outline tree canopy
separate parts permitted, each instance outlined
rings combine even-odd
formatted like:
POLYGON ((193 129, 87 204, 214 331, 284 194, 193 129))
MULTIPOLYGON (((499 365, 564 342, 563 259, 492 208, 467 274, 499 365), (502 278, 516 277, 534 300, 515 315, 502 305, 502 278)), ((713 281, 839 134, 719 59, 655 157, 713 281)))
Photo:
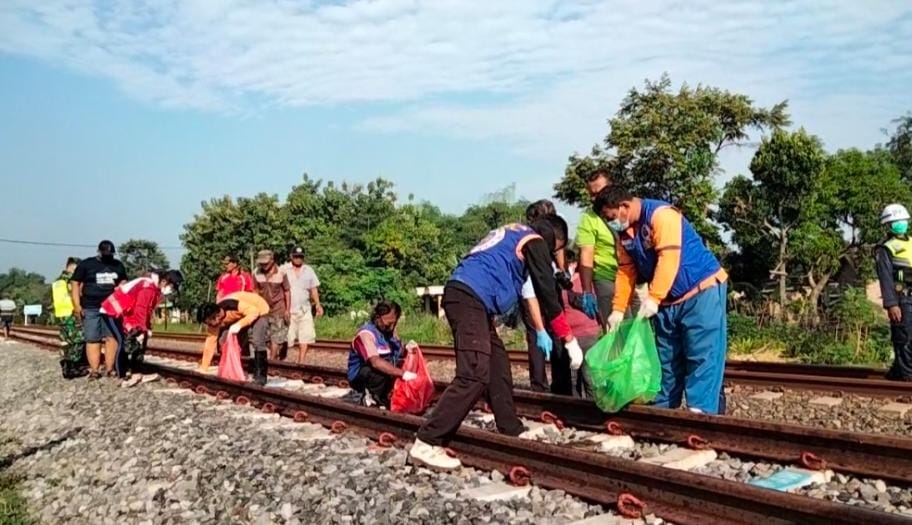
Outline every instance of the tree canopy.
POLYGON ((169 261, 156 242, 143 239, 130 239, 119 246, 119 256, 125 267, 129 278, 134 278, 140 276, 151 269, 167 269, 169 266, 169 261))
POLYGON ((221 197, 202 204, 202 211, 185 227, 182 239, 187 249, 182 262, 186 281, 181 296, 186 306, 193 306, 213 296, 212 283, 221 271, 221 259, 228 254, 237 255, 249 268, 257 251, 271 248, 283 262, 290 248, 299 245, 305 248, 308 264, 313 266, 321 282, 321 298, 326 311, 335 313, 364 308, 380 298, 394 299, 405 305, 416 304, 415 287, 444 284, 460 257, 490 230, 503 224, 521 220, 526 206, 525 201, 505 202, 496 199, 471 207, 461 216, 449 215, 429 203, 400 203, 393 184, 381 178, 364 185, 324 183, 304 175, 302 182, 293 187, 284 200, 275 195, 260 194, 252 198, 221 197))

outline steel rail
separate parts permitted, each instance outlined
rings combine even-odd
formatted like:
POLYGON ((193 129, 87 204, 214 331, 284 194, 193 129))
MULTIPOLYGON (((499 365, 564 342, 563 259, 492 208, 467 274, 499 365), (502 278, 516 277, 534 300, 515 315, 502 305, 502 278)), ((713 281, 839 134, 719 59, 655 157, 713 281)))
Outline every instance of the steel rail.
MULTIPOLYGON (((544 487, 560 489, 584 499, 605 505, 616 505, 621 494, 630 494, 647 503, 649 512, 676 523, 687 524, 727 523, 812 524, 910 524, 912 520, 896 515, 759 488, 748 485, 554 445, 517 439, 462 426, 451 444, 466 465, 509 473, 515 465, 528 469, 534 482, 544 487)), ((284 415, 312 420, 328 426, 340 420, 370 437, 378 438, 380 433, 389 432, 408 442, 422 421, 420 417, 393 413, 359 406, 347 402, 224 380, 213 376, 146 362, 147 371, 156 372, 198 392, 246 398, 261 406, 269 404, 271 410, 284 415)), ((702 425, 732 418, 715 418, 685 414, 685 418, 702 425)), ((54 348, 58 346, 48 340, 16 334, 18 338, 54 348)), ((585 402, 529 392, 534 397, 549 398, 553 401, 585 402)), ((192 352, 172 350, 173 354, 189 360, 192 352)), ((651 414, 646 410, 643 416, 669 416, 670 412, 651 414)), ((332 370, 307 367, 310 372, 324 373, 332 370)), ((660 428, 666 425, 666 421, 654 421, 654 425, 660 428)))
MULTIPOLYGON (((799 463, 809 453, 824 460, 831 469, 859 476, 877 478, 912 485, 912 439, 898 436, 840 431, 782 423, 731 417, 715 417, 638 405, 632 405, 615 414, 604 414, 592 401, 523 390, 514 390, 514 401, 517 412, 522 416, 535 419, 546 411, 556 414, 567 424, 584 430, 603 431, 608 422, 613 422, 634 438, 668 443, 685 444, 691 436, 697 436, 709 442, 709 446, 719 451, 742 457, 748 457, 783 463, 799 463)), ((329 367, 299 365, 282 361, 269 361, 270 373, 292 379, 317 380, 330 383, 346 380, 346 371, 329 367)), ((149 351, 162 356, 189 361, 198 360, 200 354, 194 351, 154 346, 149 351)), ((446 388, 447 382, 434 382, 439 394, 446 388)), ((248 368, 252 365, 247 358, 245 364, 248 368)))
MULTIPOLYGON (((528 469, 532 482, 547 488, 563 490, 578 497, 608 506, 617 505, 620 494, 629 493, 648 505, 648 511, 666 520, 681 524, 727 523, 732 524, 843 524, 878 523, 886 525, 912 523, 909 518, 756 487, 749 485, 559 446, 509 437, 463 426, 449 443, 466 465, 488 470, 499 470, 507 474, 517 465, 528 469)), ((401 442, 411 441, 423 418, 364 407, 341 401, 229 381, 191 371, 150 364, 149 370, 174 379, 186 387, 213 393, 224 392, 231 396, 243 396, 284 415, 292 416, 303 411, 311 418, 327 426, 340 420, 376 439, 383 432, 393 433, 401 442)))

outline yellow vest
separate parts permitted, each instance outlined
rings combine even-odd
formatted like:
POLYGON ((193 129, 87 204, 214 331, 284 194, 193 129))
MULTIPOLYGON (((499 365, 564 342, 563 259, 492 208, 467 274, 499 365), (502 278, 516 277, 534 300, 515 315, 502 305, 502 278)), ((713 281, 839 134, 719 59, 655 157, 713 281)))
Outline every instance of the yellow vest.
POLYGON ((893 275, 897 286, 906 283, 908 279, 912 283, 912 238, 901 239, 897 237, 893 237, 884 242, 884 246, 890 255, 893 268, 893 275))
POLYGON ((65 279, 59 279, 52 284, 52 294, 55 317, 60 318, 70 317, 73 313, 73 305, 70 293, 69 285, 69 281, 65 279))

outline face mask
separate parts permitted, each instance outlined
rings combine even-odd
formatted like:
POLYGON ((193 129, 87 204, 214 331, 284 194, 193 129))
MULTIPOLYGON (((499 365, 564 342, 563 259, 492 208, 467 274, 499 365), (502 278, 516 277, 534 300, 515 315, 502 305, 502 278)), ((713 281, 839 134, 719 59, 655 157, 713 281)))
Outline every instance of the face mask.
POLYGON ((115 259, 114 255, 112 254, 102 254, 101 256, 101 260, 106 263, 110 263, 114 261, 115 259))
POLYGON ((161 291, 163 295, 167 296, 172 294, 174 291, 173 287, 171 285, 167 285, 163 287, 161 291))
POLYGON ((629 221, 624 221, 622 222, 617 219, 615 219, 607 223, 609 227, 616 232, 620 233, 626 230, 629 226, 629 221))
POLYGON ((898 221, 891 223, 890 227, 892 232, 897 235, 905 235, 908 230, 908 221, 902 220, 904 221, 898 221))

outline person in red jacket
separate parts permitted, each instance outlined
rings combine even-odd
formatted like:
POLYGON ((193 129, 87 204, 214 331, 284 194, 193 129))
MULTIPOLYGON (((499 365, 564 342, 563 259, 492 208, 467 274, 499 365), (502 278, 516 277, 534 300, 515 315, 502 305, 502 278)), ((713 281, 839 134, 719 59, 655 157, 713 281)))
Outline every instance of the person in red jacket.
POLYGON ((117 341, 117 348, 115 356, 115 368, 118 378, 127 380, 123 386, 133 386, 141 380, 142 376, 138 374, 131 374, 142 360, 144 350, 151 332, 151 322, 155 309, 162 297, 177 292, 183 280, 182 273, 176 269, 166 271, 152 271, 143 276, 119 285, 109 297, 102 303, 101 312, 105 322, 117 341))

